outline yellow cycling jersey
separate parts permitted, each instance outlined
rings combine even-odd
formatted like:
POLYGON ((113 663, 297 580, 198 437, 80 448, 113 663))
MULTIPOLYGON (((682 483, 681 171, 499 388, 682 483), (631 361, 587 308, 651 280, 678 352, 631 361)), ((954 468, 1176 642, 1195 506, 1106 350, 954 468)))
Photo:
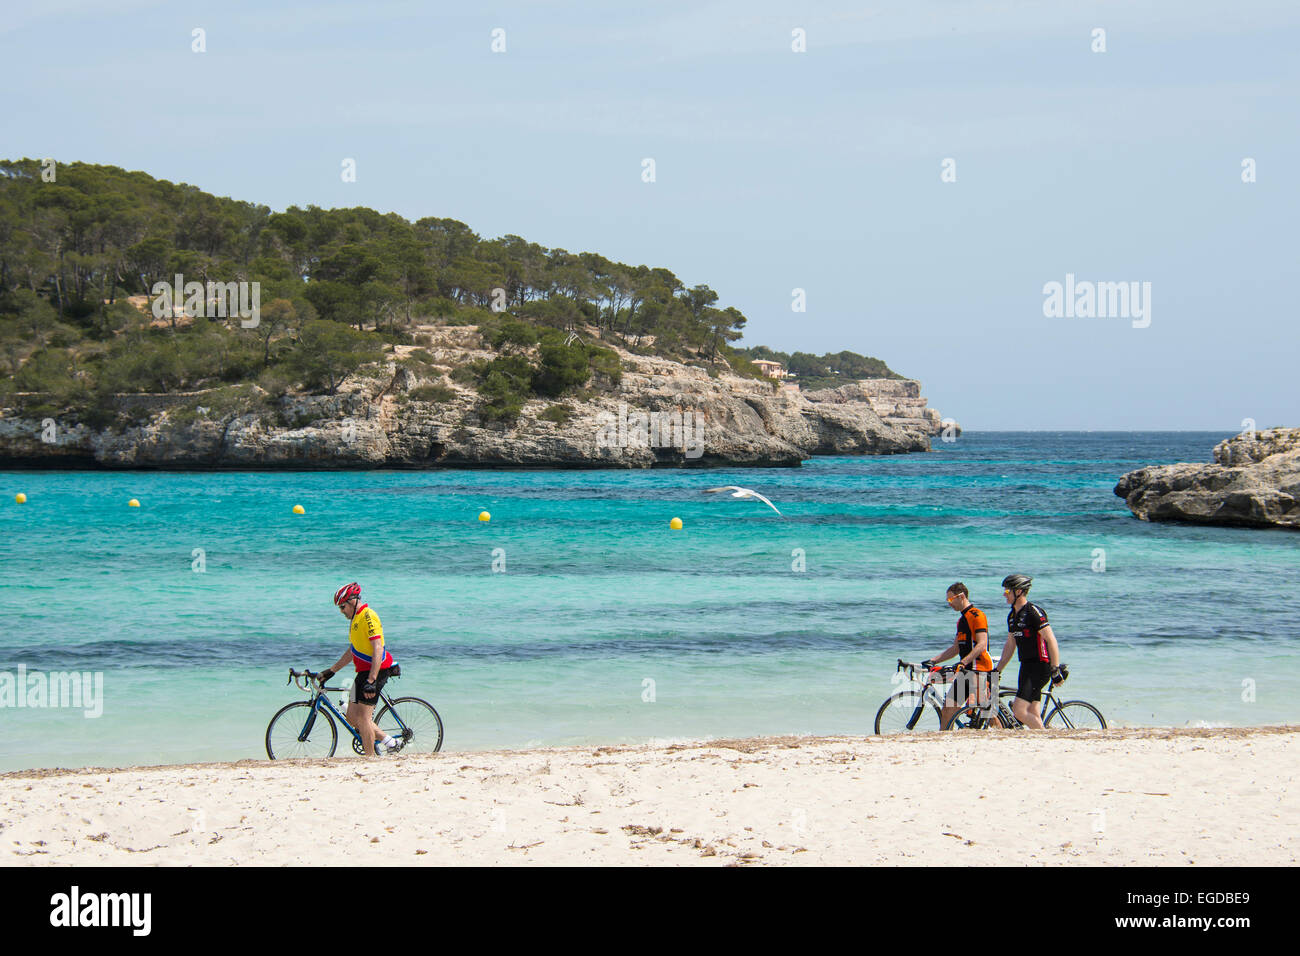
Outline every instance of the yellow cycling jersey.
POLYGON ((369 671, 372 663, 372 655, 376 649, 383 654, 381 667, 391 667, 393 658, 387 651, 384 645, 382 626, 377 613, 366 604, 358 607, 351 621, 349 637, 355 667, 358 672, 369 671))

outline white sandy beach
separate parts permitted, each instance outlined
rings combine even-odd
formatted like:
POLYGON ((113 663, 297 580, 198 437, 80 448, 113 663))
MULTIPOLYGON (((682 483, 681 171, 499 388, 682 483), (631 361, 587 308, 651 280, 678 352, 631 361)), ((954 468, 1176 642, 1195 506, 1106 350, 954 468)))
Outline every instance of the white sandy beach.
POLYGON ((1198 730, 1158 729, 1056 733, 945 734, 918 738, 768 738, 653 747, 587 747, 410 756, 368 761, 353 756, 295 764, 264 761, 105 770, 26 770, 0 776, 0 861, 9 865, 283 865, 355 861, 358 846, 389 864, 578 865, 1154 864, 1184 866, 1296 864, 1300 850, 1300 811, 1294 779, 1300 760, 1300 730, 1292 728, 1198 730))

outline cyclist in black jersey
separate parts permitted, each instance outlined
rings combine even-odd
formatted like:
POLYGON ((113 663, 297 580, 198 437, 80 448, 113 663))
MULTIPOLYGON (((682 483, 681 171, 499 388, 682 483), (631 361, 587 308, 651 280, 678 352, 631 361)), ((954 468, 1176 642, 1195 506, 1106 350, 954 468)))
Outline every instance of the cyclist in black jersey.
POLYGON ((1003 580, 1004 596, 1011 608, 1008 614, 1008 636, 996 669, 1000 674, 1009 662, 1012 648, 1016 647, 1020 665, 1017 693, 1012 705, 1012 712, 1028 728, 1043 729, 1041 714, 1041 691, 1050 680, 1061 680, 1059 647, 1045 612, 1040 606, 1029 602, 1027 597, 1032 580, 1030 576, 1012 573, 1003 580))

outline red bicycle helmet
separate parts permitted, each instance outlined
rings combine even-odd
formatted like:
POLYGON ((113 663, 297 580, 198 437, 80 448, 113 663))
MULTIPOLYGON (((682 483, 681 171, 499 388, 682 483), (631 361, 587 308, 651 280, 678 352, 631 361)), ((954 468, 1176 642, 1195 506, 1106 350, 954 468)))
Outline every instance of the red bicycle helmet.
POLYGON ((335 592, 334 599, 335 606, 341 606, 348 601, 359 597, 361 592, 360 586, 355 581, 340 588, 335 592))

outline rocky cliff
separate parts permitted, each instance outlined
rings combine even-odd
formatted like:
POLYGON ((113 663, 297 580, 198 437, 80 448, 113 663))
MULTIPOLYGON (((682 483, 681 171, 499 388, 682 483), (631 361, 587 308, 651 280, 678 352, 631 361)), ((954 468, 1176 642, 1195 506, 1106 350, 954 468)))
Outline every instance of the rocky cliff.
POLYGON ((1300 529, 1300 428, 1278 428, 1237 436, 1214 446, 1214 464, 1177 464, 1145 468, 1122 475, 1113 492, 1124 499, 1135 516, 1144 520, 1169 520, 1209 524, 1300 529))
POLYGON ((826 402, 838 404, 866 402, 886 424, 928 436, 940 435, 946 429, 952 434, 961 435, 961 428, 954 420, 941 418, 939 412, 929 407, 920 393, 921 384, 916 380, 898 379, 864 379, 831 389, 804 392, 804 397, 813 402, 826 402))
POLYGON ((142 468, 414 468, 448 466, 526 467, 795 466, 813 454, 885 454, 927 451, 938 415, 925 408, 916 383, 903 383, 901 400, 881 415, 875 403, 883 392, 874 386, 805 395, 762 381, 724 373, 713 377, 704 369, 618 350, 623 367, 621 384, 554 401, 532 400, 515 423, 486 422, 479 416, 480 396, 446 374, 476 358, 489 358, 474 326, 426 328, 430 366, 414 369, 403 360, 414 348, 398 345, 384 367, 349 380, 337 395, 270 397, 251 386, 252 406, 219 413, 204 394, 119 397, 134 412, 138 425, 101 430, 76 423, 24 418, 7 409, 0 419, 0 465, 142 468), (425 400, 432 385, 436 400, 425 400))

